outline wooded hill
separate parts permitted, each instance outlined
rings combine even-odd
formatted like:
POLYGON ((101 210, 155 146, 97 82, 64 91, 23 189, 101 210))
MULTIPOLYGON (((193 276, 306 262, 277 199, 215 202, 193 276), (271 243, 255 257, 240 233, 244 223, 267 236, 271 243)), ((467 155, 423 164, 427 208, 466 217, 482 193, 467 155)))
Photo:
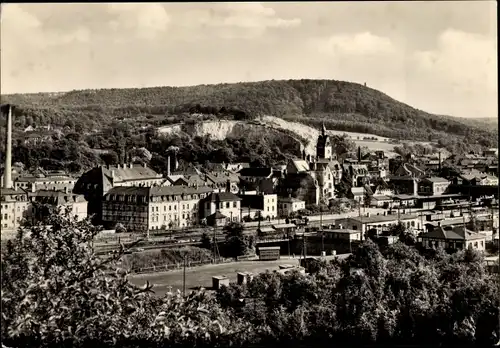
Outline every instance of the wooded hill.
POLYGON ((2 103, 12 103, 18 106, 16 125, 22 127, 32 123, 39 125, 50 123, 54 125, 64 125, 69 121, 81 124, 85 128, 102 126, 116 120, 141 118, 160 121, 173 116, 191 113, 209 114, 224 118, 251 119, 263 115, 271 115, 294 120, 318 127, 324 121, 329 129, 369 133, 400 139, 430 141, 445 138, 481 145, 485 147, 496 147, 498 130, 483 122, 471 122, 470 120, 429 114, 400 102, 377 90, 355 83, 332 80, 273 80, 258 82, 193 86, 191 87, 166 87, 123 89, 87 90, 57 93, 21 94, 2 96, 2 103))

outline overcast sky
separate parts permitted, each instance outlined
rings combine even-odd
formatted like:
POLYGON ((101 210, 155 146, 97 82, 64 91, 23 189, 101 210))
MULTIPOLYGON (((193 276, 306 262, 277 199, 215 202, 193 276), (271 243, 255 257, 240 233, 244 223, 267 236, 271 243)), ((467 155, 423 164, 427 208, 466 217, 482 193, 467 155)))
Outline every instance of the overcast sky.
POLYGON ((173 86, 276 79, 314 78, 343 80, 364 83, 414 107, 434 113, 468 117, 497 117, 497 22, 495 1, 456 1, 438 2, 413 2, 232 3, 108 4, 2 4, 1 33, 1 94, 24 92, 51 92, 77 89, 158 86, 173 86))

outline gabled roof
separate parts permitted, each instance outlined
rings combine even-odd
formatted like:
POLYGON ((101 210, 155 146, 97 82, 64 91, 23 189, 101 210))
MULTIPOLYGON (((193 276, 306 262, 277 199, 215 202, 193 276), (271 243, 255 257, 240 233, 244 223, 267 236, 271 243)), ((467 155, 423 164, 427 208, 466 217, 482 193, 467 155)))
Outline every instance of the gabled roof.
POLYGON ((120 166, 110 166, 109 169, 106 167, 101 167, 103 174, 111 179, 115 182, 130 181, 138 180, 155 179, 163 177, 150 168, 142 165, 134 165, 126 167, 120 166))
POLYGON ((241 201, 241 198, 234 194, 230 192, 212 192, 207 198, 208 201, 212 202, 216 202, 235 201, 241 201))
POLYGON ((441 177, 428 177, 426 178, 422 178, 422 181, 425 181, 435 183, 449 183, 449 180, 446 179, 441 177))
POLYGON ((149 196, 149 187, 124 186, 118 186, 110 189, 106 194, 106 196, 113 195, 128 195, 145 196, 149 196))
POLYGON ((239 177, 237 174, 229 172, 230 171, 226 171, 224 172, 206 173, 201 175, 202 179, 205 175, 205 179, 210 181, 214 183, 215 184, 226 184, 228 180, 233 183, 235 182, 239 182, 239 177))
POLYGON ((295 168, 297 172, 308 172, 310 171, 310 167, 306 160, 300 160, 294 159, 296 160, 291 160, 291 163, 295 168))
POLYGON ((292 197, 278 197, 278 202, 285 203, 292 203, 305 202, 305 201, 292 197))
POLYGON ((67 193, 60 191, 41 190, 32 194, 31 197, 33 197, 35 201, 42 203, 52 204, 57 205, 61 205, 71 203, 77 203, 86 201, 83 195, 74 194, 70 193, 67 193))
POLYGON ((224 219, 228 218, 217 210, 215 213, 208 216, 207 219, 217 219, 215 220, 224 219))
POLYGON ((150 188, 150 196, 168 196, 185 195, 200 194, 212 192, 213 190, 212 188, 204 186, 199 187, 179 186, 155 186, 150 188))
POLYGON ((465 241, 479 239, 484 239, 484 236, 479 233, 471 231, 467 229, 462 226, 458 226, 452 229, 446 229, 440 226, 431 231, 422 235, 422 239, 423 238, 444 239, 461 240, 465 241))

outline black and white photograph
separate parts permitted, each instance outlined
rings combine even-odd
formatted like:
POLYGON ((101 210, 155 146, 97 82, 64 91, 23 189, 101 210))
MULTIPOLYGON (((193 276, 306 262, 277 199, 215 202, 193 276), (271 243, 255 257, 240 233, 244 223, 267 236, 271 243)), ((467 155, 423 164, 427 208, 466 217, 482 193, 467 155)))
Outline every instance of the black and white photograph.
POLYGON ((155 348, 164 347, 403 347, 438 346, 472 347, 500 345, 500 285, 497 1, 430 1, 412 1, 53 3, 2 3, 0 9, 1 348, 54 347, 155 348))

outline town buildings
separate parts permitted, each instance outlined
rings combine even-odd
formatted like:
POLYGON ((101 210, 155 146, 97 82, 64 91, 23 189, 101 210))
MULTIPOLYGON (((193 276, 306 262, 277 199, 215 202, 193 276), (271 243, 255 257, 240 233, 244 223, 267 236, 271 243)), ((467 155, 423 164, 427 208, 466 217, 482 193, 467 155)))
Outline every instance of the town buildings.
POLYGON ((87 210, 87 202, 82 194, 80 195, 72 193, 67 189, 63 191, 54 190, 40 190, 29 193, 30 201, 33 203, 38 203, 41 205, 33 204, 31 215, 29 217, 35 221, 40 220, 52 213, 58 211, 62 214, 68 213, 79 221, 86 219, 88 217, 87 210))
POLYGON ((106 193, 102 202, 102 219, 104 224, 111 225, 121 224, 130 231, 146 232, 150 230, 156 230, 177 227, 186 227, 196 225, 200 222, 200 201, 207 197, 208 194, 212 192, 212 189, 207 187, 167 186, 138 187, 124 186, 119 186, 111 189, 106 193))
POLYGON ((305 209, 305 201, 294 198, 290 196, 288 197, 278 197, 278 216, 282 217, 286 217, 290 216, 295 213, 299 212, 301 210, 305 209))
POLYGON ((429 232, 425 233, 419 237, 423 247, 434 249, 440 248, 447 249, 453 249, 462 250, 468 248, 484 251, 486 242, 485 237, 483 234, 472 231, 462 226, 458 226, 449 228, 445 228, 442 226, 438 226, 438 227, 429 232))
POLYGON ((74 187, 73 192, 77 194, 82 194, 89 203, 88 208, 88 213, 94 216, 94 222, 99 223, 104 220, 102 218, 102 204, 104 195, 110 190, 115 187, 149 187, 157 185, 162 185, 164 182, 162 175, 157 173, 153 170, 145 165, 124 164, 115 166, 99 166, 92 169, 83 174, 78 180, 74 187))
POLYGON ((230 192, 212 192, 200 201, 202 219, 211 220, 217 220, 222 218, 221 215, 225 218, 227 223, 232 222, 240 222, 242 218, 241 203, 242 199, 236 195, 230 192))
POLYGON ((39 168, 31 173, 18 176, 14 181, 14 187, 34 192, 38 190, 50 190, 65 191, 67 190, 72 191, 77 179, 72 177, 61 171, 54 172, 48 171, 39 168))
POLYGON ((370 230, 374 229, 380 232, 387 230, 392 226, 401 223, 407 228, 411 228, 419 230, 423 228, 421 221, 418 215, 414 214, 374 215, 367 213, 366 216, 343 218, 335 220, 336 228, 343 228, 351 230, 361 231, 363 235, 370 230))

